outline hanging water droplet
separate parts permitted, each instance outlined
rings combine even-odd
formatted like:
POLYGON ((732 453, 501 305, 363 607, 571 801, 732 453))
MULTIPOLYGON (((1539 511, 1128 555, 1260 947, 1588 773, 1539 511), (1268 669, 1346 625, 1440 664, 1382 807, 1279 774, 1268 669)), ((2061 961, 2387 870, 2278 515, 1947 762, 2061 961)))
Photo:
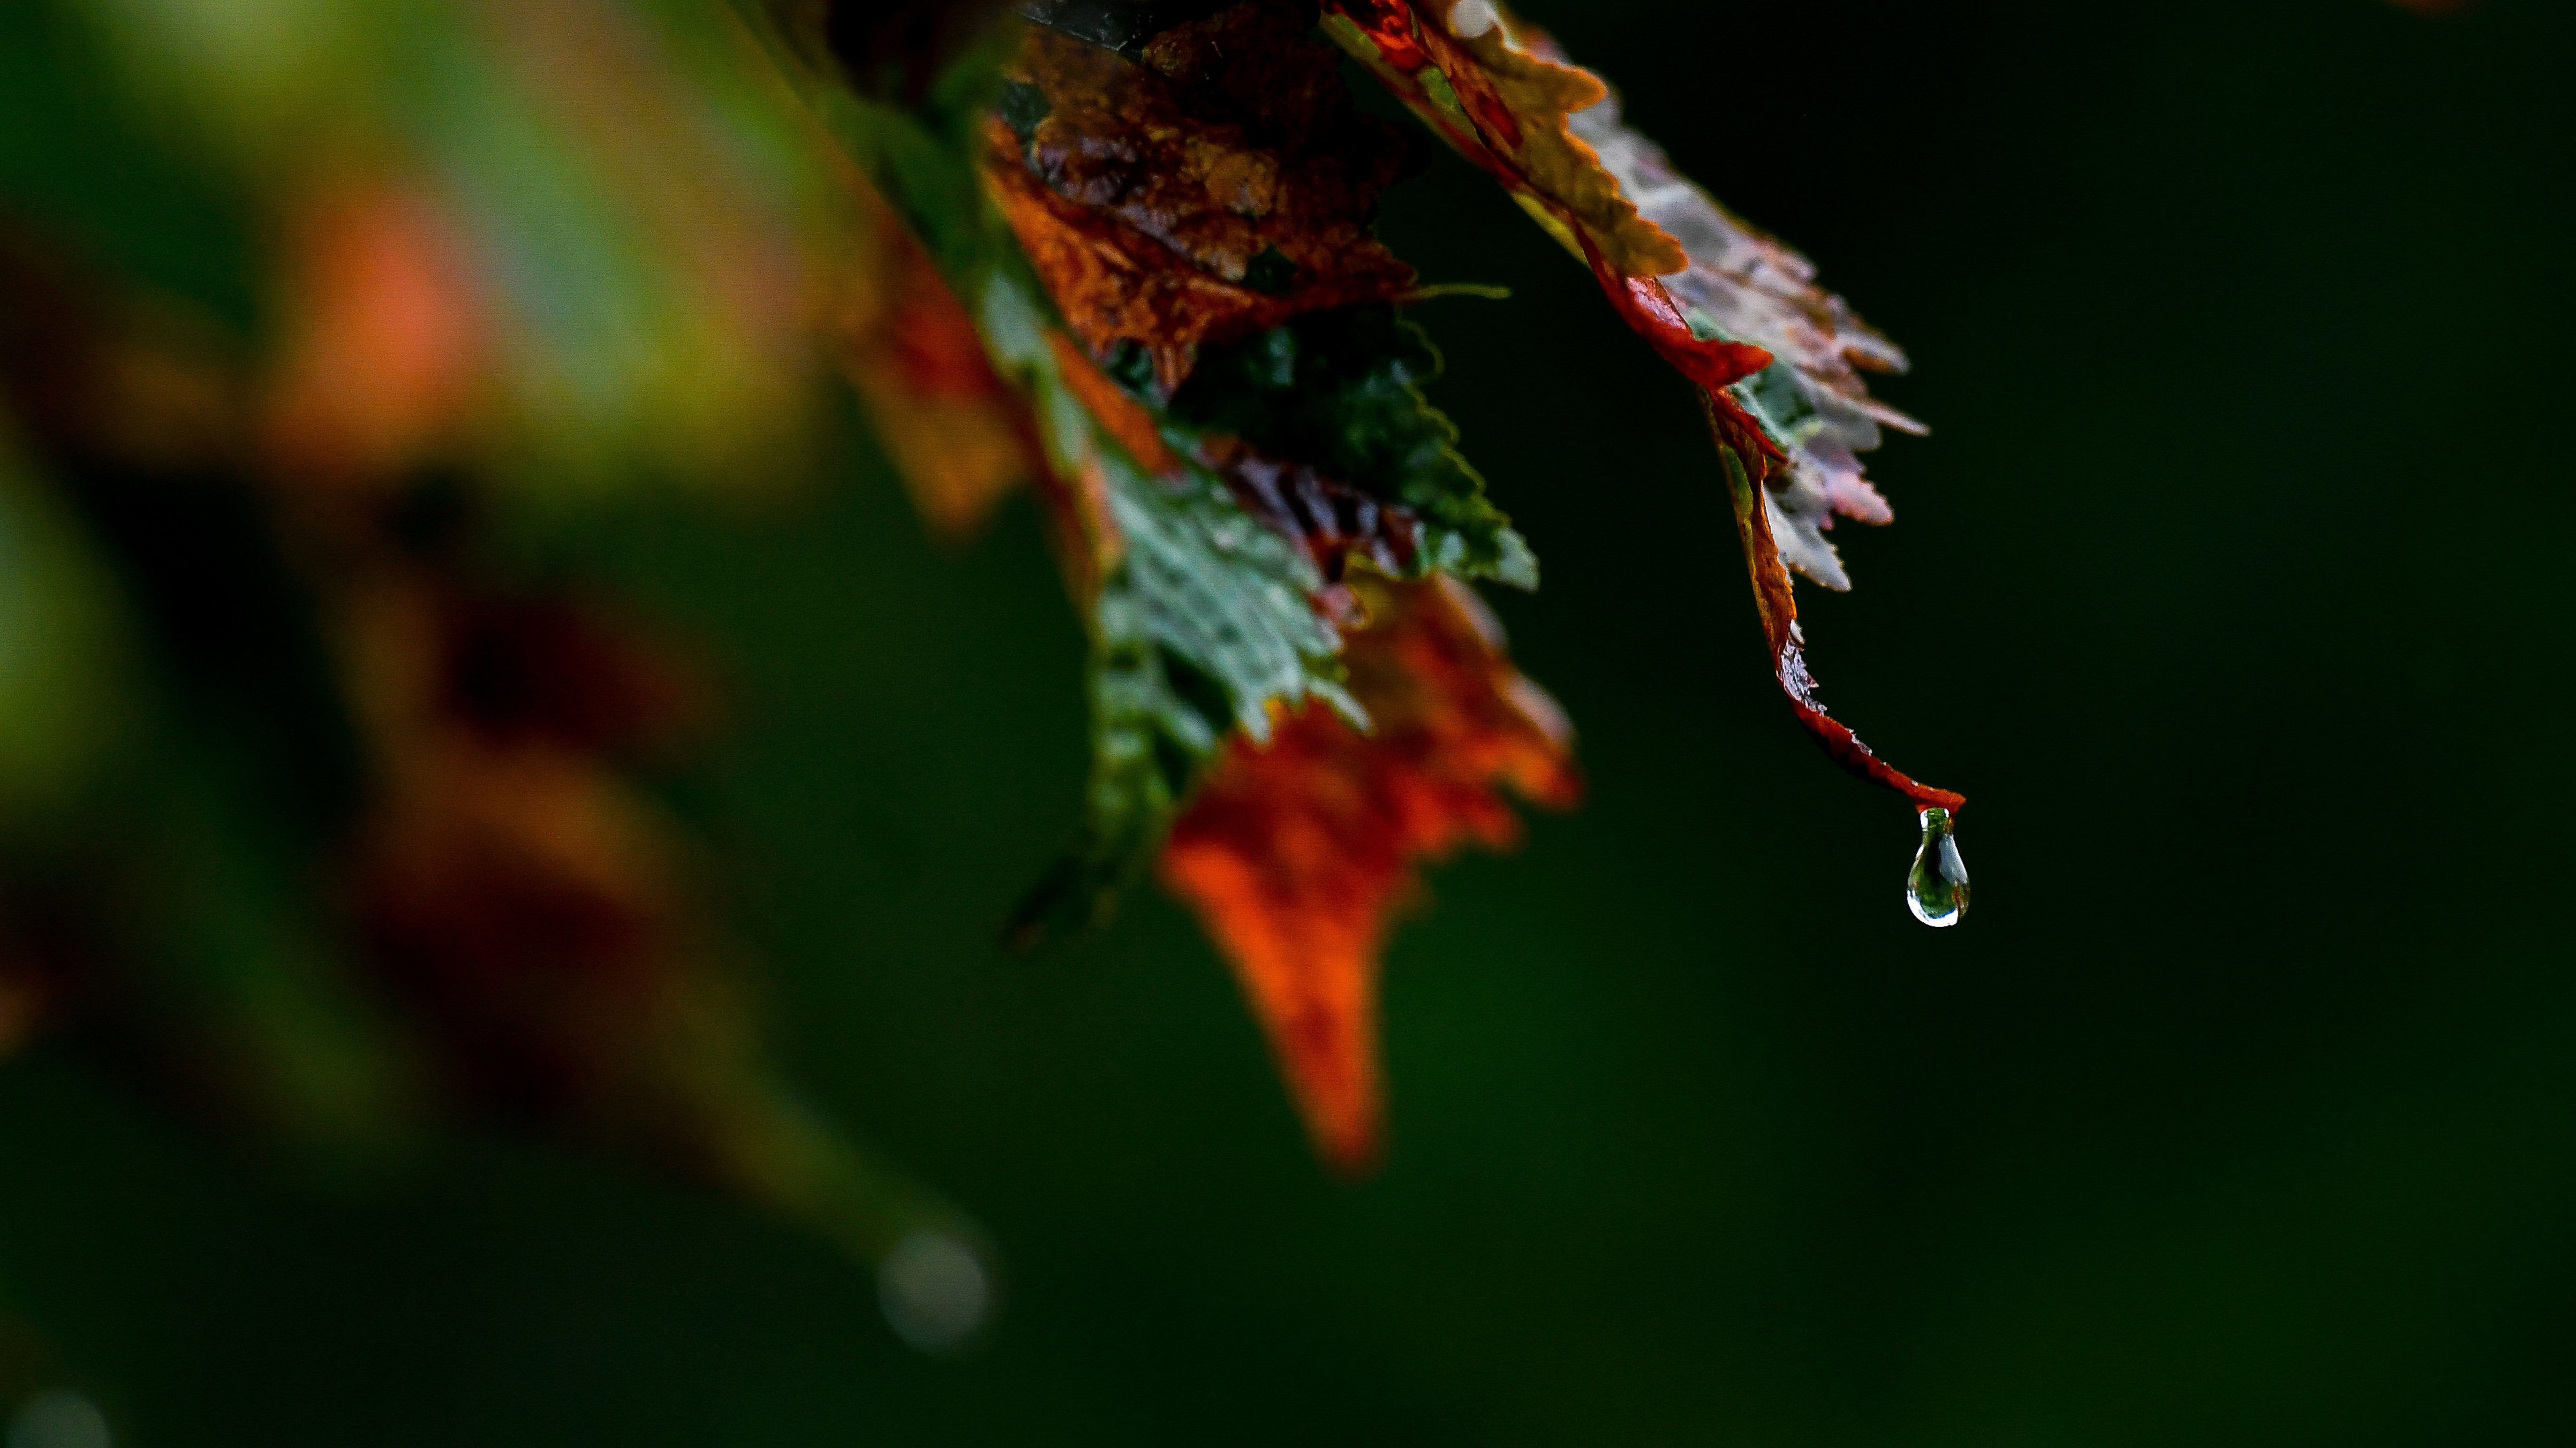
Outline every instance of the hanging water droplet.
POLYGON ((1948 810, 1936 807, 1920 810, 1922 840, 1906 881, 1907 906, 1916 919, 1929 927, 1944 928, 1957 924, 1968 910, 1970 891, 1968 874, 1953 834, 1953 818, 1948 810))

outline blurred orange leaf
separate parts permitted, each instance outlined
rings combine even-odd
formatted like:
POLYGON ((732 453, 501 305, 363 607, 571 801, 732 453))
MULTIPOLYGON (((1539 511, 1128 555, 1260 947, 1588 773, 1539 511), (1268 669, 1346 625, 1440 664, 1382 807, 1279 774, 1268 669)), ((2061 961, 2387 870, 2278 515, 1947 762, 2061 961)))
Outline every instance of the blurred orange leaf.
POLYGON ((270 447, 285 471, 335 478, 393 476, 463 427, 493 364, 491 319, 457 230, 428 195, 398 181, 376 179, 335 182, 309 193, 288 223, 290 261, 286 278, 287 352, 273 384, 267 420, 270 447))
POLYGON ((843 303, 839 329, 845 369, 881 442, 923 515, 938 532, 953 539, 978 530, 1004 495, 1034 472, 1034 445, 1023 401, 996 375, 972 318, 909 229, 855 177, 860 193, 864 237, 843 303))

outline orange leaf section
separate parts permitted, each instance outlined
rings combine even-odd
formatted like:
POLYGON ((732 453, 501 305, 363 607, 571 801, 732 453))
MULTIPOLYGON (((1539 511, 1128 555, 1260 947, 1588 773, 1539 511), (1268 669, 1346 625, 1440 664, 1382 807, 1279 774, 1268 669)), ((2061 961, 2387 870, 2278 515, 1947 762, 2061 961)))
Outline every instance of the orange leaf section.
POLYGON ((1476 58, 1474 66, 1444 65, 1472 113, 1492 116, 1469 86, 1487 89, 1506 114, 1494 124, 1492 139, 1507 145, 1517 168, 1541 194, 1552 198, 1581 223, 1592 244, 1625 276, 1661 276, 1685 270, 1690 261, 1681 243, 1641 213, 1592 146, 1569 130, 1568 118, 1605 100, 1609 88, 1593 72, 1506 43, 1503 26, 1488 19, 1481 30, 1452 42, 1434 32, 1434 47, 1452 44, 1476 58))
POLYGON ((1411 290, 1415 274, 1367 233, 1377 196, 1395 178, 1405 153, 1402 134, 1356 114, 1338 74, 1339 57, 1279 6, 1252 2, 1164 32, 1148 45, 1141 61, 1033 26, 1009 77, 1044 94, 1047 112, 1022 135, 995 121, 989 171, 1002 211, 1075 334, 1100 357, 1124 342, 1145 347, 1166 392, 1186 379, 1201 345, 1250 335, 1308 311, 1400 296, 1411 290))
POLYGON ((1373 52, 1360 56, 1456 149, 1502 180, 1571 251, 1598 254, 1618 276, 1653 277, 1684 271, 1690 261, 1681 243, 1645 216, 1590 144, 1569 129, 1570 116, 1601 103, 1609 93, 1605 83, 1590 71, 1508 43, 1500 12, 1485 0, 1464 0, 1450 11, 1449 28, 1418 16, 1406 0, 1337 0, 1326 8, 1361 31, 1373 52))
POLYGON ((1004 495, 1035 472, 1030 425, 1019 399, 994 372, 972 319, 918 241, 882 200, 860 186, 863 238, 856 274, 844 297, 839 323, 843 363, 879 439, 929 524, 945 537, 964 537, 978 530, 1004 495))
POLYGON ((1731 500, 1774 673, 1797 718, 1837 764, 1858 777, 1902 795, 1918 809, 1941 808, 1955 814, 1965 807, 1963 795, 1922 784, 1882 760, 1848 727, 1828 715, 1806 661, 1804 635, 1798 621, 1792 578, 1779 550, 1769 510, 1761 501, 1766 476, 1782 463, 1776 452, 1768 449, 1759 432, 1723 392, 1704 393, 1706 415, 1728 471, 1731 500))
POLYGON ((1874 420, 1917 431, 1920 425, 1868 402, 1851 367, 1902 368, 1902 356, 1811 284, 1813 270, 1784 248, 1741 227, 1669 172, 1660 154, 1597 113, 1585 128, 1618 150, 1636 188, 1573 131, 1575 114, 1606 103, 1609 90, 1588 72, 1560 63, 1546 35, 1511 19, 1491 0, 1459 0, 1442 12, 1425 13, 1407 0, 1324 0, 1329 25, 1392 91, 1460 153, 1501 182, 1520 204, 1583 259, 1626 324, 1699 389, 1708 421, 1729 461, 1735 513, 1776 677, 1800 721, 1842 767, 1923 807, 1961 808, 1962 796, 1920 784, 1884 762, 1821 706, 1805 657, 1788 568, 1773 522, 1779 495, 1801 489, 1814 504, 1884 521, 1884 503, 1860 481, 1847 447, 1834 460, 1817 456, 1812 438, 1793 459, 1774 443, 1731 389, 1773 364, 1767 347, 1701 336, 1681 299, 1716 284, 1743 294, 1762 293, 1762 307, 1792 319, 1764 339, 1793 345, 1789 360, 1820 389, 1874 420), (1652 201, 1660 190, 1667 219, 1722 220, 1769 274, 1760 286, 1694 261, 1677 243, 1669 257, 1629 249, 1616 230, 1623 214, 1652 227, 1632 203, 1632 194, 1652 201), (1545 128, 1564 129, 1583 166, 1569 171, 1533 153, 1533 137, 1545 128), (1626 209, 1602 212, 1593 200, 1605 180, 1626 209))
POLYGON ((1502 791, 1554 809, 1572 806, 1581 792, 1567 722, 1553 701, 1509 663, 1499 627, 1467 586, 1445 576, 1411 583, 1353 579, 1371 621, 1347 640, 1348 685, 1375 723, 1364 735, 1323 705, 1311 704, 1281 720, 1267 748, 1239 735, 1168 838, 1159 870, 1166 885, 1196 911, 1234 969, 1270 1041, 1320 1154, 1345 1173, 1365 1172, 1381 1155, 1383 1094, 1379 1061, 1377 993, 1380 951, 1392 915, 1418 892, 1417 862, 1443 858, 1464 842, 1503 850, 1518 842, 1520 826, 1502 791))
POLYGON ((1677 241, 1640 215, 1619 181, 1590 146, 1566 129, 1571 115, 1605 100, 1608 88, 1592 73, 1505 43, 1497 11, 1484 0, 1464 0, 1451 14, 1480 20, 1485 28, 1463 42, 1418 14, 1406 0, 1328 0, 1327 13, 1356 37, 1356 56, 1455 150, 1498 180, 1533 218, 1586 263, 1620 316, 1670 364, 1703 389, 1720 389, 1761 372, 1773 359, 1762 347, 1699 337, 1659 275, 1686 271, 1691 260, 1677 241))
POLYGON ((1051 331, 1046 336, 1064 384, 1104 432, 1118 443, 1140 467, 1166 479, 1176 476, 1182 469, 1181 461, 1164 442, 1153 414, 1094 365, 1063 333, 1051 331))

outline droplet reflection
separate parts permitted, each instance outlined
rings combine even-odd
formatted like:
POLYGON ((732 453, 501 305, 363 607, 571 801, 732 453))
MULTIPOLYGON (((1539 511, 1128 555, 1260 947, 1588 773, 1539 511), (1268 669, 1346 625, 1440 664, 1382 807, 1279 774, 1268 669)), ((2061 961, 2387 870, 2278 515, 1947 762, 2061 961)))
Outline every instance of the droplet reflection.
POLYGON ((985 1321, 992 1302, 992 1285, 985 1261, 972 1247, 945 1231, 917 1230, 900 1239, 877 1267, 880 1304, 890 1326, 907 1344, 927 1353, 942 1353, 961 1347, 985 1321))
POLYGON ((1916 919, 1929 927, 1945 928, 1958 924, 1968 909, 1970 894, 1969 877, 1953 833, 1953 818, 1948 810, 1936 807, 1920 811, 1922 839, 1906 881, 1906 904, 1916 919))
POLYGON ((112 1448, 113 1438, 103 1413, 89 1397, 75 1391, 56 1389, 40 1393, 28 1399, 9 1420, 6 1437, 7 1448, 112 1448))

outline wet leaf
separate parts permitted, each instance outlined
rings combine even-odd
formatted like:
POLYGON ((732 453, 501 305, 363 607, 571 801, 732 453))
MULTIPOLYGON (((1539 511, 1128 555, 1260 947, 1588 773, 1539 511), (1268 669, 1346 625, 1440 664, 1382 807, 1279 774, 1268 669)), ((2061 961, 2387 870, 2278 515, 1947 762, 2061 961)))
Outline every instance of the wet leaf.
POLYGON ((1339 684, 1339 637, 1313 601, 1324 580, 1307 552, 1240 506, 1224 484, 1194 463, 1168 479, 1146 472, 1127 453, 1103 449, 1093 463, 1119 553, 1091 601, 1093 758, 1082 831, 1062 862, 1016 912, 1007 936, 1023 948, 1061 927, 1080 928, 1106 921, 1124 888, 1150 858, 1172 817, 1231 734, 1266 741, 1275 709, 1309 703, 1355 716, 1359 711, 1339 684))
POLYGON ((1655 276, 1682 270, 1687 260, 1679 243, 1641 213, 1636 200, 1569 124, 1571 117, 1601 103, 1609 88, 1593 73, 1564 63, 1551 51, 1518 44, 1494 6, 1473 0, 1446 9, 1446 24, 1421 18, 1402 0, 1327 5, 1326 31, 1389 82, 1445 139, 1511 182, 1517 194, 1542 204, 1538 219, 1579 254, 1596 253, 1621 275, 1655 276))
POLYGON ((1154 34, 1131 57, 1041 26, 1032 28, 1008 76, 1026 132, 995 123, 995 184, 1013 228, 1067 323, 1098 357, 1124 342, 1144 346, 1165 393, 1186 379, 1200 345, 1243 337, 1305 312, 1401 295, 1414 275, 1367 233, 1376 198, 1404 165, 1403 136, 1355 112, 1338 74, 1338 56, 1282 5, 1246 4, 1154 34))
POLYGON ((1870 398, 1861 371, 1903 372, 1906 356, 1856 316, 1841 299, 1814 286, 1815 268, 1802 257, 1736 218, 1671 167, 1663 152, 1623 122, 1614 96, 1573 119, 1573 127, 1652 217, 1685 243, 1690 265, 1660 280, 1694 333, 1750 344, 1772 355, 1770 366, 1730 388, 1730 398, 1760 425, 1766 440, 1787 462, 1768 479, 1770 505, 1787 561, 1802 574, 1839 591, 1850 583, 1823 532, 1836 514, 1875 524, 1892 519, 1886 503, 1864 478, 1856 454, 1878 447, 1884 427, 1920 435, 1924 426, 1870 398))
POLYGON ((1838 764, 1857 776, 1902 795, 1919 808, 1940 808, 1954 815, 1965 805, 1964 796, 1922 785, 1878 758, 1848 727, 1828 716, 1806 661, 1806 642, 1796 614, 1793 581, 1773 535, 1771 511, 1749 458, 1760 459, 1756 439, 1747 434, 1742 420, 1709 400, 1709 422, 1717 440, 1765 638, 1776 677, 1800 721, 1838 764))
MULTIPOLYGON (((1239 973, 1326 1156, 1356 1168, 1378 1150, 1375 963, 1390 918, 1414 891, 1417 863, 1469 842, 1507 844, 1518 829, 1503 792, 1561 804, 1575 792, 1562 717, 1510 667, 1461 575, 1532 585, 1536 566, 1421 392, 1439 359, 1395 305, 1421 293, 1366 231, 1375 195, 1403 165, 1392 139, 1355 115, 1306 32, 1314 19, 1582 259, 1625 322, 1703 395, 1729 477, 1773 664, 1801 719, 1845 765, 1920 802, 1955 801, 1884 766, 1817 705, 1797 629, 1789 566, 1841 581, 1819 531, 1832 515, 1885 518, 1851 458, 1899 418, 1866 399, 1856 368, 1901 366, 1902 358, 1820 290, 1802 260, 1725 214, 1619 123, 1607 87, 1482 0, 1428 22, 1395 0, 1139 5, 1040 0, 979 131, 951 144, 981 167, 1001 244, 951 228, 932 251, 969 306, 1007 382, 1028 398, 1046 463, 1040 481, 1092 639, 1093 769, 1080 841, 1013 923, 1015 939, 1099 919, 1159 840, 1164 880, 1196 908, 1239 973)), ((941 187, 919 163, 880 168, 931 210, 941 187)))
POLYGON ((1312 38, 1310 10, 1251 3, 1118 40, 1126 54, 1041 28, 1026 35, 983 131, 987 191, 1037 286, 1008 254, 965 244, 941 249, 942 266, 977 305, 987 347, 1029 402, 1047 464, 1041 490, 1092 638, 1093 766, 1082 831, 1065 859, 1015 915, 1007 935, 1022 945, 1105 915, 1231 732, 1265 738, 1273 711, 1319 700, 1357 716, 1336 685, 1334 615, 1348 596, 1328 586, 1353 555, 1399 573, 1441 566, 1531 582, 1535 566, 1451 446, 1455 434, 1415 390, 1439 365, 1425 342, 1382 309, 1304 342, 1279 326, 1302 313, 1398 294, 1413 280, 1365 231, 1375 194, 1404 163, 1401 136, 1353 112, 1332 50, 1312 38), (1205 343, 1253 332, 1290 349, 1285 380, 1312 393, 1293 410, 1239 370, 1193 394, 1259 440, 1201 425, 1170 399, 1205 343), (1094 366, 1096 356, 1120 362, 1126 388, 1094 366), (1282 439, 1305 451, 1274 454, 1259 439, 1282 439))
POLYGON ((1306 464, 1323 476, 1404 511, 1420 524, 1421 544, 1398 566, 1372 560, 1399 577, 1435 570, 1533 589, 1538 565, 1527 544, 1486 497, 1484 480, 1457 451, 1457 429, 1427 401, 1420 388, 1440 375, 1441 359, 1422 330, 1384 306, 1359 306, 1306 317, 1207 355, 1192 380, 1173 398, 1172 413, 1195 426, 1239 437, 1259 449, 1306 464))
POLYGON ((1421 524, 1409 511, 1387 505, 1308 466, 1268 456, 1229 436, 1207 438, 1198 456, 1225 481, 1237 502, 1250 514, 1303 547, 1327 583, 1339 584, 1351 560, 1360 560, 1389 575, 1400 577, 1414 573, 1422 551, 1421 524))
POLYGON ((1417 865, 1473 843, 1500 850, 1516 843, 1520 828, 1505 793, 1558 809, 1574 804, 1581 787, 1570 758, 1571 732, 1557 706, 1509 664, 1498 626, 1464 583, 1436 578, 1407 584, 1363 579, 1357 586, 1370 621, 1348 640, 1349 688, 1371 717, 1366 730, 1330 709, 1312 706, 1285 715, 1271 738, 1240 737, 1172 830, 1160 864, 1161 879, 1197 912, 1235 970, 1280 1062, 1319 1150, 1344 1171, 1364 1170, 1379 1155, 1383 1107, 1377 1036, 1378 959, 1390 920, 1418 891, 1417 865))
POLYGON ((1673 169, 1660 149, 1625 125, 1608 86, 1567 62, 1549 37, 1487 0, 1416 6, 1405 0, 1324 0, 1325 31, 1358 58, 1443 139, 1502 183, 1533 217, 1585 262, 1623 320, 1702 393, 1731 471, 1750 480, 1736 510, 1777 672, 1799 718, 1848 769, 1918 800, 1936 795, 1879 762, 1816 704, 1795 625, 1789 568, 1838 589, 1849 582, 1824 532, 1836 514, 1885 523, 1887 505, 1863 478, 1856 454, 1877 445, 1883 426, 1918 432, 1922 426, 1869 398, 1859 371, 1902 371, 1904 355, 1817 286, 1809 262, 1740 221, 1673 169))

